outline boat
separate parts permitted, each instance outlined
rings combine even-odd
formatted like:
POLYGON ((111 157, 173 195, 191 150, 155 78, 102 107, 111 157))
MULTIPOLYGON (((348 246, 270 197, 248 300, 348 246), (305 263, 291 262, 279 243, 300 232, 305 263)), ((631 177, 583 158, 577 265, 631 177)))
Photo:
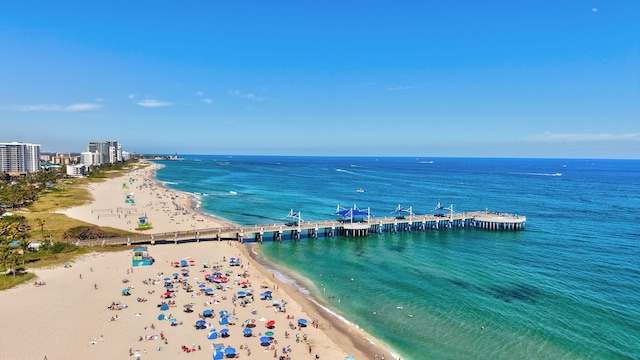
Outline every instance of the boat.
POLYGON ((361 188, 356 191, 359 193, 364 193, 364 190, 361 188))

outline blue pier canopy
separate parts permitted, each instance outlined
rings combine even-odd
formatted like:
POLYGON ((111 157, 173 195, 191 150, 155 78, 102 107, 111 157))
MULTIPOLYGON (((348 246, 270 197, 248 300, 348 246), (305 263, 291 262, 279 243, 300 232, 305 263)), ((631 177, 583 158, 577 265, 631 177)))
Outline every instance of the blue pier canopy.
POLYGON ((339 205, 338 206, 336 210, 335 214, 344 218, 349 218, 366 216, 370 216, 370 212, 369 209, 363 210, 360 209, 354 204, 353 208, 344 208, 339 205))

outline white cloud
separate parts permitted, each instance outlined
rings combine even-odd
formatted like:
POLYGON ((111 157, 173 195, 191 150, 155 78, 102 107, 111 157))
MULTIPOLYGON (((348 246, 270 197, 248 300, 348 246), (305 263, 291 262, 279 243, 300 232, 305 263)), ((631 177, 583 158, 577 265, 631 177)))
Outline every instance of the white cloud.
POLYGON ((165 102, 154 99, 143 99, 139 101, 138 100, 137 104, 144 107, 161 107, 173 105, 173 104, 169 102, 165 102))
POLYGON ((411 85, 413 86, 400 86, 388 88, 385 90, 390 91, 397 91, 410 89, 420 87, 416 85, 411 85))
POLYGON ((26 105, 20 105, 5 107, 5 109, 16 111, 30 112, 35 111, 68 112, 76 112, 96 110, 104 106, 100 104, 88 103, 77 103, 65 106, 56 104, 48 104, 26 105))
POLYGON ((131 93, 133 94, 129 94, 128 93, 127 98, 131 100, 136 98, 137 96, 137 94, 135 94, 131 93))
POLYGON ((598 9, 594 7, 594 8, 591 9, 591 11, 595 13, 598 12, 598 9))
POLYGON ((241 91, 237 90, 233 90, 235 91, 228 91, 229 95, 235 96, 237 97, 255 101, 262 101, 266 99, 262 97, 260 97, 252 93, 245 93, 241 91))
POLYGON ((209 98, 205 98, 207 99, 204 99, 201 101, 209 105, 212 104, 213 100, 209 98))
POLYGON ((547 142, 581 142, 604 141, 629 140, 640 140, 640 133, 625 133, 621 134, 603 133, 555 133, 547 132, 543 134, 525 137, 525 140, 547 142))
POLYGON ((63 111, 70 111, 74 112, 81 111, 89 111, 98 109, 102 107, 103 106, 99 104, 83 103, 79 103, 77 104, 73 104, 66 107, 65 107, 63 111))
POLYGON ((197 91, 196 94, 196 96, 200 97, 204 95, 202 91, 197 91))

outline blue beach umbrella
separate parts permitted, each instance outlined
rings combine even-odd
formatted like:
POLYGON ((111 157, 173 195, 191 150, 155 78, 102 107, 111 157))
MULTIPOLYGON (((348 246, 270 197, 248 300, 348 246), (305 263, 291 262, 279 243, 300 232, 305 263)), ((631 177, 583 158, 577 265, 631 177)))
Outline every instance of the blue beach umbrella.
POLYGON ((298 325, 302 327, 306 327, 307 325, 307 320, 302 318, 300 319, 298 319, 298 325))
POLYGON ((231 357, 235 355, 236 351, 236 349, 232 347, 226 347, 224 351, 227 357, 231 357))
POLYGON ((212 315, 212 311, 213 310, 207 309, 203 311, 203 316, 207 317, 211 317, 212 315))
POLYGON ((169 310, 169 307, 167 303, 163 303, 160 308, 161 311, 165 311, 169 310))
POLYGON ((264 337, 260 337, 260 339, 259 339, 262 345, 265 346, 265 344, 268 345, 269 345, 269 344, 271 340, 271 338, 267 336, 262 336, 264 337))
POLYGON ((188 266, 188 262, 185 260, 181 260, 180 262, 180 266, 184 267, 188 266))
POLYGON ((251 337, 252 335, 252 330, 249 328, 245 328, 243 331, 244 338, 245 337, 251 337))

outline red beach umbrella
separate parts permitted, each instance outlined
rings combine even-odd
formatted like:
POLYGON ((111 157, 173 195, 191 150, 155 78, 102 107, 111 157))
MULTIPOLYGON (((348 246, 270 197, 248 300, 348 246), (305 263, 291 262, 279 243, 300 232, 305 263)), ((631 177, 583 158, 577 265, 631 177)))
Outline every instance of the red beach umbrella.
POLYGON ((273 320, 269 320, 266 324, 266 326, 270 328, 275 326, 275 321, 273 320))

